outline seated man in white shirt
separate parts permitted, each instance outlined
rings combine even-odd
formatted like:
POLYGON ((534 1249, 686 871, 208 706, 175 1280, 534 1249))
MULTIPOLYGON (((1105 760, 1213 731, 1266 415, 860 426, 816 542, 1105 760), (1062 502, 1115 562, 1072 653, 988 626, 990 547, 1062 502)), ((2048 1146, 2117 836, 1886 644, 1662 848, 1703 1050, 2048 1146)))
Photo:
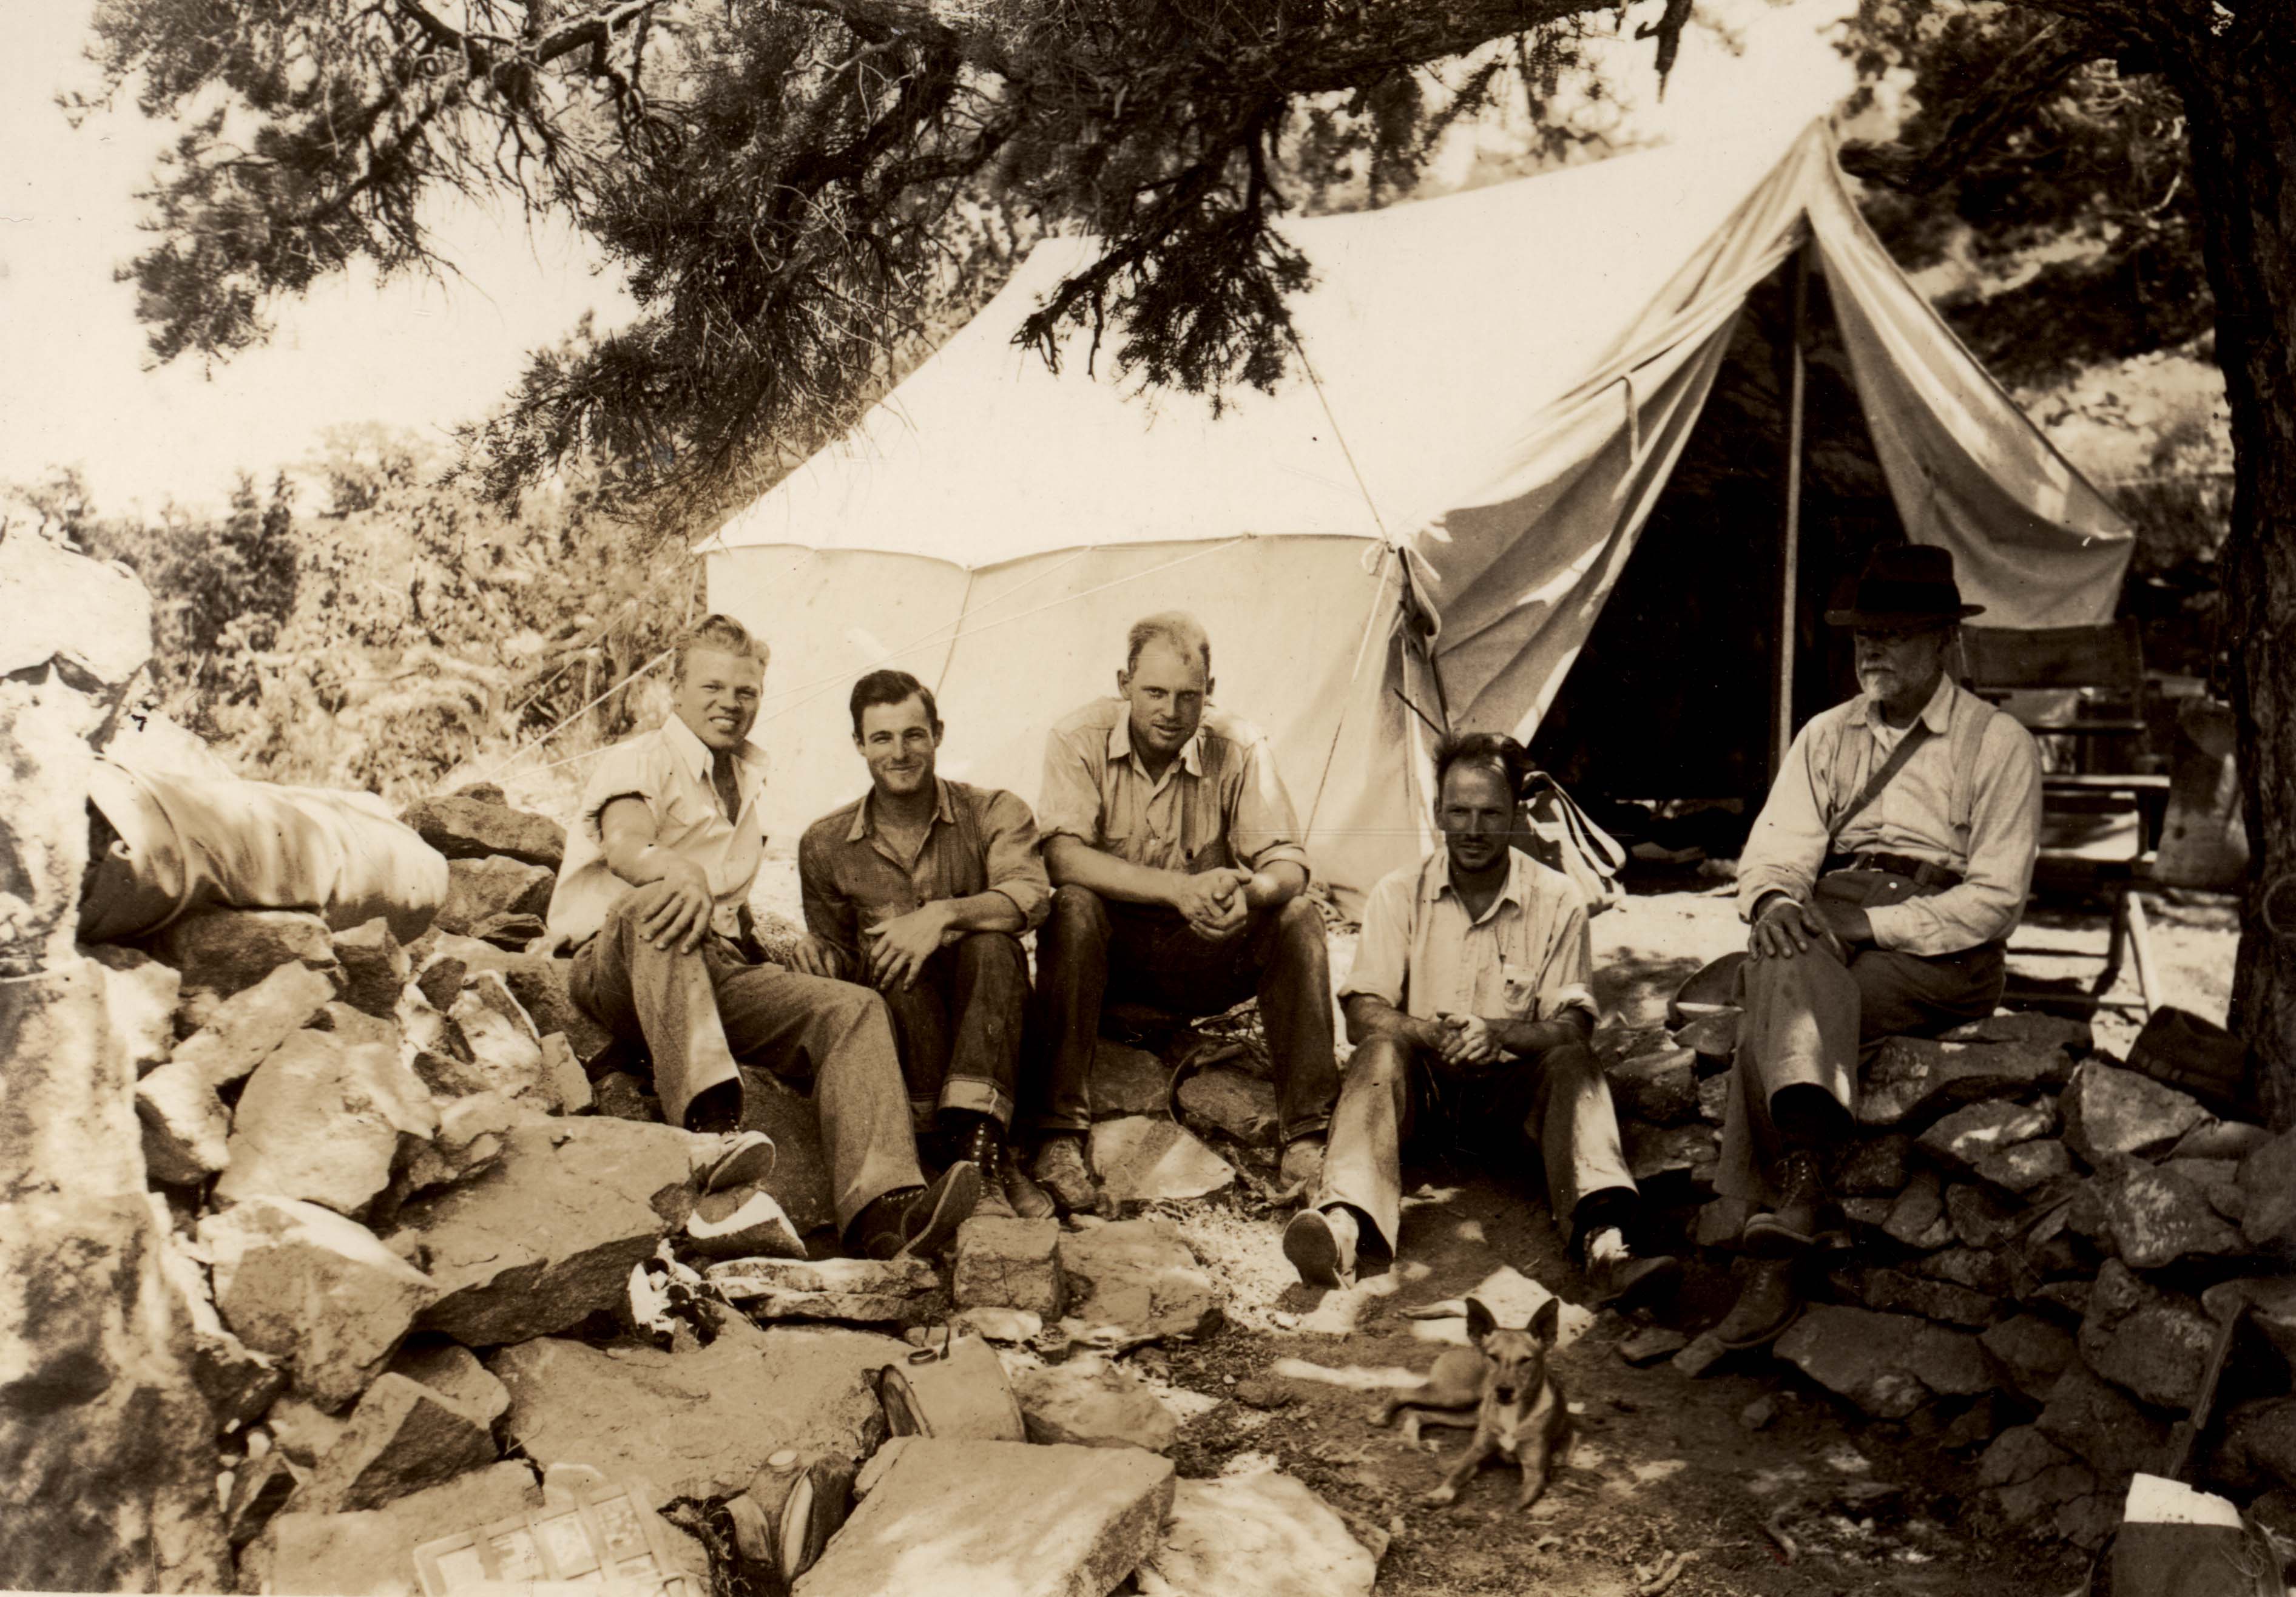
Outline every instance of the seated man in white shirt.
POLYGON ((1448 741, 1436 757, 1436 818, 1445 843, 1423 863, 1389 874, 1371 891, 1355 964, 1341 994, 1349 1036, 1356 1043, 1332 1119, 1320 1186, 1286 1229, 1284 1250, 1305 1282, 1330 1287, 1349 1282, 1363 1243, 1391 1255, 1399 1235, 1401 1144, 1436 1120, 1453 1134, 1478 1132, 1511 1169, 1542 1161, 1553 1220, 1575 1243, 1597 1302, 1620 1305, 1651 1297, 1679 1274, 1671 1257, 1634 1258, 1623 1235, 1639 1204, 1607 1082, 1587 1044, 1596 1021, 1587 908, 1573 881, 1510 846, 1528 755, 1513 739, 1480 733, 1448 741))
MULTIPOLYGON (((742 1090, 736 1059, 751 1059, 813 1089, 840 1225, 848 1247, 872 1257, 933 1253, 947 1244, 980 1195, 978 1167, 958 1160, 928 1188, 921 1174, 890 1023, 881 998, 868 988, 832 979, 828 951, 808 940, 790 969, 762 961, 747 905, 766 842, 758 807, 766 777, 765 754, 747 741, 759 706, 767 651, 734 620, 713 614, 678 643, 674 715, 660 727, 607 749, 589 779, 547 916, 552 947, 575 949, 569 985, 575 1002, 601 1024, 647 1049, 666 1119, 691 1130, 732 1132, 741 1124, 742 1090)), ((758 1178, 771 1164, 771 1142, 755 1132, 742 1134, 709 1175, 713 1189, 758 1178)))
POLYGON ((1752 924, 1742 976, 1743 1011, 1727 1106, 1717 1191, 1754 1207, 1740 1240, 1758 1262, 1716 1334, 1727 1347, 1752 1347, 1773 1341, 1800 1313, 1795 1261, 1833 1227, 1819 1153, 1850 1134, 1860 1055, 1890 1034, 1932 1034, 1992 1013, 2005 984, 2005 943, 2021 915, 2038 850, 2041 774, 2034 740, 2013 717, 1956 685, 1946 670, 1960 621, 1983 607, 1963 604, 1948 550, 1915 545, 1878 551, 1858 584, 1853 609, 1828 612, 1828 624, 1853 630, 1860 696, 1815 717, 1796 737, 1740 859, 1740 913, 1752 924))

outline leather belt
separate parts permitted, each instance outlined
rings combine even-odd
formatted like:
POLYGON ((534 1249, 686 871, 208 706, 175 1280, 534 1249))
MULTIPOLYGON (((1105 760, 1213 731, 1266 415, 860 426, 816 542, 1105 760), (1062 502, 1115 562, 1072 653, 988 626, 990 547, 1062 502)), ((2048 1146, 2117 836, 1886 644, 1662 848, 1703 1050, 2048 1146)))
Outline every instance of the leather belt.
POLYGON ((1830 856, 1823 864, 1824 872, 1853 870, 1878 871, 1909 878, 1923 887, 1940 890, 1962 885, 1964 875, 1942 865, 1905 856, 1877 851, 1830 856))

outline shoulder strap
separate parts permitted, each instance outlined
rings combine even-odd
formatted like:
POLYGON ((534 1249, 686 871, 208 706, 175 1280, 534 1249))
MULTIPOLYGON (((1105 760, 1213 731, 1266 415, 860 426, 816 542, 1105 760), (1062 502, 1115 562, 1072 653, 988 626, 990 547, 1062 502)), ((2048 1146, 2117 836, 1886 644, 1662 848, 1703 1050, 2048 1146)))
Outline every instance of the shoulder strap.
POLYGON ((1828 823, 1828 848, 1851 821, 1871 805, 1897 776, 1915 752, 1934 734, 1925 719, 1910 728, 1882 766, 1876 770, 1849 804, 1828 823))
POLYGON ((1980 700, 1970 707, 1951 725, 1949 753, 1953 763, 1949 820, 1960 847, 1968 845, 1973 817, 1976 776, 1981 743, 1995 715, 2006 713, 1980 700))

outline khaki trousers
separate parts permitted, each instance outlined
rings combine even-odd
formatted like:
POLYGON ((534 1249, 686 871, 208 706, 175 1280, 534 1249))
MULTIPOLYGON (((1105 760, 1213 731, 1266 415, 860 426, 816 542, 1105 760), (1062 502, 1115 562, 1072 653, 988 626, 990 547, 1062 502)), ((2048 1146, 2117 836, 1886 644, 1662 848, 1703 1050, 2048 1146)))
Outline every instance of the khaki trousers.
MULTIPOLYGON (((1854 1116, 1857 1066, 1889 1035, 1931 1036, 1993 1012, 2005 981, 2005 952, 1991 943, 1955 954, 1928 957, 1870 946, 1856 949, 1847 965, 1828 946, 1814 943, 1808 952, 1784 958, 1747 959, 1739 972, 1743 1011, 1731 1077, 1717 1181, 1718 1194, 1762 1206, 1776 1197, 1769 1178, 1788 1145, 1771 1114, 1775 1095, 1792 1086, 1816 1087, 1854 1116)), ((1822 879, 1819 896, 1876 902, 1905 897, 1906 879, 1851 871, 1822 879), (1878 878, 1871 895, 1848 877, 1878 878)))
POLYGON ((653 1061, 655 1085, 668 1122, 683 1127, 690 1106, 706 1091, 739 1081, 736 1058, 762 1065, 784 1080, 812 1088, 840 1229, 847 1228, 867 1204, 890 1191, 922 1184, 900 1068, 885 1006, 868 988, 750 962, 727 939, 712 934, 693 953, 658 949, 637 929, 659 897, 652 888, 637 888, 618 899, 599 934, 576 954, 570 975, 570 992, 579 1007, 627 1041, 642 1042, 653 1061))
POLYGON ((1473 1074, 1452 1071, 1436 1054, 1386 1036, 1359 1045, 1349 1062, 1328 1134, 1323 1180, 1311 1205, 1346 1204, 1365 1215, 1390 1255, 1399 1236, 1402 1148, 1429 1119, 1468 1138, 1481 1130, 1503 1173, 1527 1177, 1532 1163, 1542 1161, 1552 1217, 1568 1235, 1578 1224, 1587 1199, 1631 1200, 1638 1192, 1625 1159, 1611 1091, 1594 1053, 1583 1044, 1569 1044, 1473 1074))

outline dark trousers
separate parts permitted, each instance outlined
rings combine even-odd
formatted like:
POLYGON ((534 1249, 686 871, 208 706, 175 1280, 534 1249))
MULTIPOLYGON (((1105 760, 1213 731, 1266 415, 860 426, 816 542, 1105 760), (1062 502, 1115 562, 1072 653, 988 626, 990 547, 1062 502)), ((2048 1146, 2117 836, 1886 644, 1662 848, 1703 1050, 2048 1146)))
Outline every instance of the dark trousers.
POLYGON ((1016 938, 1004 932, 973 931, 943 947, 927 961, 913 986, 878 989, 890 1014, 914 1125, 921 1131, 930 1128, 939 1109, 985 1114, 1007 1127, 1013 1120, 1029 986, 1026 955, 1016 938))
MULTIPOLYGON (((1853 950, 1847 964, 1826 946, 1814 942, 1806 954, 1747 960, 1742 969, 1743 1013, 1729 1090, 1717 1183, 1718 1194, 1759 1204, 1775 1200, 1771 1176, 1784 1151, 1829 1118, 1846 1130, 1854 1114, 1857 1066, 1882 1038, 1894 1035, 1931 1036, 1992 1013, 2004 987, 2006 958, 2001 944, 1987 944, 1954 954, 1927 957, 1866 946, 1853 950), (1829 1117, 1814 1117, 1778 1103, 1781 1093, 1836 1106, 1829 1117)), ((1880 876, 1878 872, 1845 872, 1822 879, 1820 897, 1848 897, 1844 876, 1880 876)))
POLYGON ((1171 910, 1107 900, 1071 884, 1057 889, 1048 918, 1038 931, 1037 1028, 1045 1061, 1041 1107, 1030 1118, 1039 1130, 1082 1132, 1092 1123, 1089 1080, 1104 999, 1116 998, 1190 1017, 1218 1013, 1257 995, 1275 1072, 1281 1133, 1286 1140, 1325 1130, 1339 1093, 1332 991, 1324 924, 1314 905, 1298 897, 1272 912, 1253 913, 1244 930, 1223 943, 1205 939, 1171 910))
POLYGON ((1457 1141, 1478 1144, 1503 1167, 1542 1162, 1552 1218, 1568 1236, 1586 1218, 1616 1223, 1616 1207, 1636 1197, 1607 1080, 1589 1047, 1573 1043, 1478 1071, 1455 1071, 1431 1052, 1382 1036, 1361 1044, 1350 1059, 1330 1133, 1322 1183, 1311 1201, 1316 1208, 1342 1202, 1365 1216, 1390 1254, 1399 1233, 1402 1148, 1432 1120, 1457 1141))

